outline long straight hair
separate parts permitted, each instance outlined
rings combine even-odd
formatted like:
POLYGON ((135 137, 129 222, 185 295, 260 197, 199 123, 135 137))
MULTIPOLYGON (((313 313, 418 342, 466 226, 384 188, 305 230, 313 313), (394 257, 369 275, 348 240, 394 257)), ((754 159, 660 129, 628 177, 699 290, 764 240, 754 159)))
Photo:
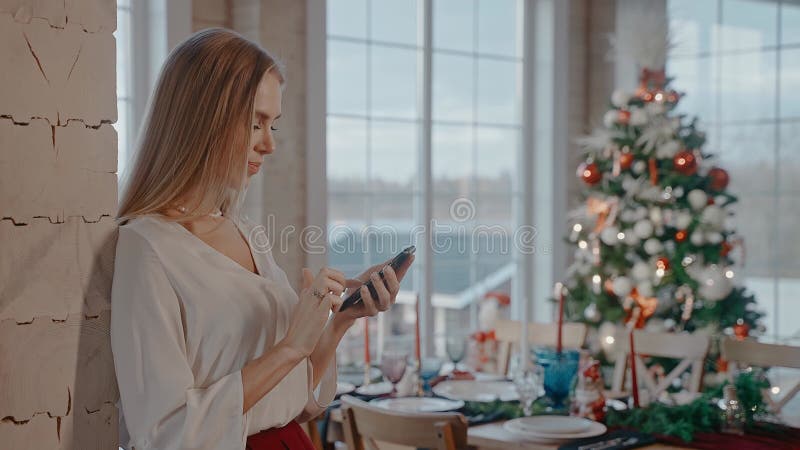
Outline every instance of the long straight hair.
POLYGON ((230 30, 213 28, 196 32, 170 53, 159 75, 137 143, 133 165, 124 176, 121 198, 116 218, 120 226, 138 216, 161 212, 174 207, 190 193, 196 196, 196 201, 186 206, 186 212, 165 220, 186 221, 220 209, 226 216, 238 218, 244 198, 247 172, 247 154, 251 142, 255 92, 262 78, 268 71, 276 76, 283 87, 285 79, 282 65, 263 48, 230 30))

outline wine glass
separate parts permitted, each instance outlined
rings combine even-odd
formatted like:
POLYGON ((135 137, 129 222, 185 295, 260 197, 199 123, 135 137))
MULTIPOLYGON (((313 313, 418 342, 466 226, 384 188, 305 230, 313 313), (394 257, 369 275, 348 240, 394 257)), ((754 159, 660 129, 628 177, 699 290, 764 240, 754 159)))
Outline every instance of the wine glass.
POLYGON ((407 362, 408 354, 403 352, 388 352, 384 351, 381 358, 380 368, 385 378, 392 383, 392 396, 396 396, 396 384, 402 379, 407 367, 407 362))
POLYGON ((419 375, 423 382, 423 389, 426 394, 431 390, 430 381, 434 378, 439 375, 443 363, 442 359, 435 357, 427 357, 422 359, 419 375))
POLYGON ((519 401, 523 408, 523 414, 527 417, 532 415, 532 406, 534 401, 541 395, 544 390, 543 384, 544 380, 544 375, 542 367, 538 366, 520 366, 514 376, 513 381, 519 396, 519 401))
POLYGON ((466 337, 462 335, 451 335, 446 338, 446 352, 453 365, 453 373, 458 369, 458 364, 465 356, 467 344, 466 346, 466 337))

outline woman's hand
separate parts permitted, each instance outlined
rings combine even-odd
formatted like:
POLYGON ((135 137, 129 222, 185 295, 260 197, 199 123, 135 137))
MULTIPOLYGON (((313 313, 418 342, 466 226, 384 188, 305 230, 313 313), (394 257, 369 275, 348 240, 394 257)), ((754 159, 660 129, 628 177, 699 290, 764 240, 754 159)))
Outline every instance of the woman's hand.
POLYGON ((341 295, 345 288, 346 280, 342 272, 328 268, 322 268, 315 278, 309 269, 303 269, 303 287, 299 296, 299 301, 295 308, 283 343, 300 353, 301 357, 309 356, 316 346, 327 322, 331 310, 340 306, 342 302, 341 295))
POLYGON ((413 254, 405 262, 396 272, 389 264, 391 260, 372 266, 355 278, 346 281, 347 290, 345 294, 345 298, 352 294, 356 289, 360 289, 362 302, 339 313, 336 305, 334 320, 352 323, 357 318, 376 315, 380 312, 390 309, 395 302, 401 282, 414 260, 413 254), (379 298, 373 298, 369 290, 364 284, 371 279, 379 298), (383 268, 384 278, 382 281, 378 273, 383 268))

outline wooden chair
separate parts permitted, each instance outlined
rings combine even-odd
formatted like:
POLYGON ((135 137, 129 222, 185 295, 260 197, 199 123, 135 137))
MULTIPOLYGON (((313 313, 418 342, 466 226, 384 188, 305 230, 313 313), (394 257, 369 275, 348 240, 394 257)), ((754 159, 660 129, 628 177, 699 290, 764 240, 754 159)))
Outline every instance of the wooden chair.
MULTIPOLYGON (((751 340, 740 341, 730 338, 726 338, 721 342, 722 358, 729 362, 728 376, 731 381, 739 363, 743 364, 766 368, 771 367, 778 367, 800 369, 800 347, 761 343, 751 340)), ((783 397, 775 401, 766 388, 762 393, 765 401, 772 412, 778 415, 787 403, 800 392, 800 382, 797 382, 783 397)))
MULTIPOLYGON (((511 354, 518 348, 522 330, 521 322, 499 318, 495 323, 495 335, 498 342, 498 357, 497 374, 507 375, 511 354)), ((528 340, 533 347, 540 346, 556 346, 558 329, 556 323, 528 323, 528 340)), ((564 323, 562 338, 562 345, 568 349, 578 349, 583 347, 587 333, 587 326, 582 323, 564 323)))
POLYGON ((350 450, 375 450, 408 448, 427 448, 445 450, 467 449, 467 422, 463 415, 456 413, 405 413, 378 408, 351 396, 342 396, 342 411, 345 440, 350 450))
POLYGON ((318 429, 318 418, 314 418, 302 424, 301 423, 301 427, 308 435, 314 446, 318 450, 323 450, 324 447, 322 441, 321 436, 318 429))
MULTIPOLYGON (((704 361, 710 346, 710 337, 702 334, 651 332, 636 330, 634 334, 634 344, 636 352, 637 376, 640 391, 643 387, 647 391, 649 399, 653 400, 659 397, 669 387, 673 380, 682 375, 686 370, 690 370, 691 376, 688 391, 693 394, 699 392, 701 388, 704 369, 704 361), (647 369, 639 355, 655 356, 680 360, 679 364, 658 383, 647 369)), ((612 393, 624 393, 624 384, 630 358, 630 349, 628 333, 627 329, 619 328, 616 337, 617 345, 622 345, 622 349, 617 356, 612 384, 612 393)))

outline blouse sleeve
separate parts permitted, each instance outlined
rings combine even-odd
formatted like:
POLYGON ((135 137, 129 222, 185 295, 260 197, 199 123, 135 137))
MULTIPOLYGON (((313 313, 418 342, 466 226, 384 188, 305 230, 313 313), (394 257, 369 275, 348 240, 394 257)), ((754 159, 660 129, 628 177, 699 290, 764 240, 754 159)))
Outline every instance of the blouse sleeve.
POLYGON ((193 373, 187 358, 185 337, 179 302, 160 261, 147 240, 135 231, 120 226, 116 251, 115 268, 112 287, 111 340, 122 411, 132 446, 137 450, 154 449, 245 449, 247 433, 246 417, 243 413, 243 386, 240 370, 227 374, 209 385, 200 387, 195 386, 193 373))
POLYGON ((336 394, 337 388, 337 369, 336 359, 335 355, 329 364, 316 390, 313 386, 313 365, 309 357, 307 358, 308 364, 308 400, 303 411, 297 419, 301 423, 312 419, 321 414, 333 400, 336 394))

